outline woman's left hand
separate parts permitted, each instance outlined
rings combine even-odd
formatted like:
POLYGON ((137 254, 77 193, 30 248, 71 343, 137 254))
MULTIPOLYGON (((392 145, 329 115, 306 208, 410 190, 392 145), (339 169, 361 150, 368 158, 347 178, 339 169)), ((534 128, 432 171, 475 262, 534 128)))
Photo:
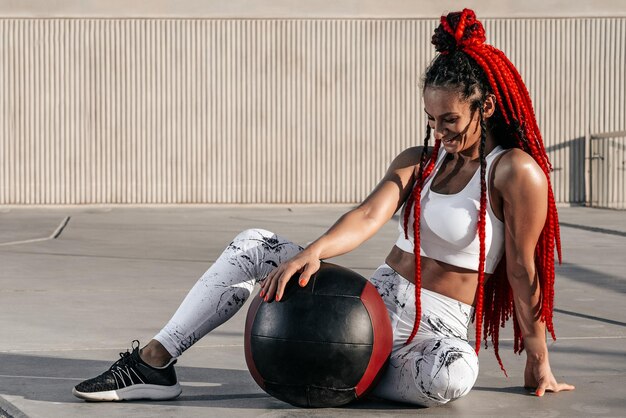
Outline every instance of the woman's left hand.
POLYGON ((547 357, 540 359, 532 359, 530 355, 527 360, 524 375, 524 387, 534 389, 535 395, 540 397, 544 395, 546 391, 551 392, 570 391, 575 389, 575 386, 565 383, 558 383, 555 378, 551 370, 547 357))

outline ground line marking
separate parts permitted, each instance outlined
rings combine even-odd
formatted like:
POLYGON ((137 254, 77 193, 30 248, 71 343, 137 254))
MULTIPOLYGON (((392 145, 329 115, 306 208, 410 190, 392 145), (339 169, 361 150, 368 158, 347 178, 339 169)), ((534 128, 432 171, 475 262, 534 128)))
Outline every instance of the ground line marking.
POLYGON ((55 239, 59 237, 63 230, 67 225, 70 219, 70 216, 66 216, 55 230, 51 235, 47 237, 30 239, 28 240, 16 241, 0 243, 0 246, 5 246, 23 244, 50 240, 51 239, 55 239))
POLYGON ((62 377, 53 377, 39 376, 17 375, 0 375, 0 378, 19 378, 38 379, 42 379, 63 380, 75 380, 80 381, 85 380, 84 378, 62 377))

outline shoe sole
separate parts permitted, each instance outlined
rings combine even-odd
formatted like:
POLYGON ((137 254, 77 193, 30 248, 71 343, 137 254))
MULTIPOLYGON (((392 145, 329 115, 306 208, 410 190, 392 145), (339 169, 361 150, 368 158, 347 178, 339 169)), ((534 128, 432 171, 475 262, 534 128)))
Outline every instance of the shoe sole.
POLYGON ((156 400, 167 400, 176 398, 182 393, 181 385, 177 383, 172 386, 168 386, 144 384, 138 384, 116 390, 96 392, 81 392, 73 388, 72 393, 78 398, 90 401, 112 401, 135 400, 143 399, 156 400))

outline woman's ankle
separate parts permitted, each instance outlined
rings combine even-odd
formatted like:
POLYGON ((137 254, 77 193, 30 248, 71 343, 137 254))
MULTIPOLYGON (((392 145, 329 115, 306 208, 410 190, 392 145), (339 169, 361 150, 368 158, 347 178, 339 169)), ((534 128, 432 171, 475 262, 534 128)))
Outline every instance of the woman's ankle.
POLYGON ((140 351, 140 356, 143 361, 149 365, 153 367, 163 367, 170 361, 172 357, 159 341, 153 339, 144 347, 140 351))

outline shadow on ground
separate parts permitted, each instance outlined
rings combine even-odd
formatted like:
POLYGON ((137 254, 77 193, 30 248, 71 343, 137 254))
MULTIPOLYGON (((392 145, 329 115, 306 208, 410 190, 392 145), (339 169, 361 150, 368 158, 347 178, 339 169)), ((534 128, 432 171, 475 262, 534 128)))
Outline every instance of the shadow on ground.
MULTIPOLYGON (((32 401, 63 403, 88 403, 73 396, 71 392, 74 385, 87 378, 98 375, 110 367, 111 363, 100 361, 1 353, 0 362, 3 366, 0 382, 0 394, 18 396, 32 401), (33 380, 37 380, 37 386, 41 389, 41 382, 46 381, 46 390, 33 390, 33 380)), ((177 367, 176 371, 184 392, 176 400, 163 402, 151 401, 133 401, 132 404, 165 404, 175 406, 191 405, 200 401, 237 401, 246 399, 246 403, 238 403, 238 408, 243 407, 253 409, 268 408, 268 401, 281 404, 280 409, 304 410, 274 399, 264 392, 252 381, 248 371, 227 369, 192 367, 177 367)), ((369 397, 341 408, 354 409, 421 409, 413 406, 369 397)))

